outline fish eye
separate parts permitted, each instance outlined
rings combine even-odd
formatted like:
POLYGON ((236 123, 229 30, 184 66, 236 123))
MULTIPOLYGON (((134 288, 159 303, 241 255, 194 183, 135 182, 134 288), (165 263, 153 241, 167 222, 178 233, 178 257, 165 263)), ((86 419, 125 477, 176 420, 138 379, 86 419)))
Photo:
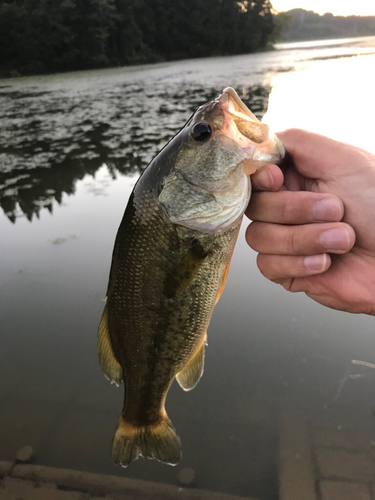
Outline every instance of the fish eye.
POLYGON ((193 127, 191 133, 191 137, 196 141, 200 142, 204 142, 208 140, 211 136, 212 134, 212 130, 210 126, 207 122, 197 122, 193 127))

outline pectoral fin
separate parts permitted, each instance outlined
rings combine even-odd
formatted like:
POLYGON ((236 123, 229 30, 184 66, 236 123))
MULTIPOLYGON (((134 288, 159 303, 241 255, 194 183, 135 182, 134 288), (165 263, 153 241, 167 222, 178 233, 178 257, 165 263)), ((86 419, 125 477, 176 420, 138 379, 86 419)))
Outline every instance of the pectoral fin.
POLYGON ((205 335, 203 340, 196 351, 192 357, 184 367, 177 375, 176 378, 180 386, 186 391, 192 390, 196 386, 200 379, 203 373, 204 369, 204 364, 205 348, 207 336, 205 335))
POLYGON ((184 292, 188 289, 210 252, 203 249, 202 245, 196 240, 194 240, 190 248, 185 255, 171 271, 167 279, 166 290, 167 295, 171 296, 180 294, 184 292))
POLYGON ((99 327, 98 334, 97 348, 100 365, 105 375, 110 381, 120 387, 122 380, 122 369, 114 354, 109 333, 108 324, 108 310, 106 305, 104 309, 99 327))

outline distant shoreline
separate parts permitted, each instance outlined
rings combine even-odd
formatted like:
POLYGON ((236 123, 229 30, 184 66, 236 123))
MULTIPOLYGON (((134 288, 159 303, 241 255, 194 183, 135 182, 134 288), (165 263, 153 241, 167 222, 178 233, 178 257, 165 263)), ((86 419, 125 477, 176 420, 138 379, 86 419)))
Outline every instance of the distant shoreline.
POLYGON ((189 61, 207 59, 213 59, 225 57, 231 58, 268 52, 285 50, 293 48, 293 44, 299 46, 295 48, 307 49, 311 49, 323 46, 325 41, 328 45, 335 40, 340 44, 347 40, 349 44, 350 41, 375 37, 375 34, 372 35, 364 35, 353 37, 343 37, 321 38, 309 40, 290 40, 277 42, 266 48, 255 52, 250 52, 246 54, 218 55, 204 57, 190 58, 152 62, 148 62, 140 64, 118 65, 95 68, 51 72, 39 73, 24 75, 20 74, 6 75, 0 73, 0 90, 7 86, 5 82, 15 79, 25 79, 43 77, 52 77, 59 74, 64 75, 102 71, 111 70, 123 70, 131 72, 169 65, 185 61, 189 61), (307 44, 307 46, 300 45, 301 44, 307 44), (316 44, 313 42, 319 42, 316 44))
POLYGON ((283 12, 279 12, 275 17, 275 22, 278 27, 279 42, 286 42, 309 41, 324 39, 333 39, 371 36, 375 35, 375 16, 358 16, 354 15, 348 16, 337 16, 328 12, 322 15, 317 13, 312 10, 308 10, 301 8, 296 8, 283 12))
POLYGON ((337 36, 317 38, 307 39, 295 39, 285 40, 279 41, 274 44, 275 50, 281 50, 280 46, 286 45, 301 44, 305 43, 307 45, 302 48, 309 48, 309 44, 313 44, 315 42, 321 42, 311 47, 323 46, 325 41, 329 45, 331 44, 327 42, 331 42, 338 41, 341 45, 347 39, 348 43, 354 40, 358 40, 375 37, 375 33, 374 33, 370 35, 361 35, 349 37, 347 36, 337 36))
POLYGON ((375 32, 371 34, 365 34, 354 36, 348 36, 344 35, 340 36, 341 35, 323 36, 318 38, 314 38, 284 39, 275 43, 274 45, 276 46, 280 44, 289 43, 309 42, 320 41, 341 40, 346 39, 350 40, 364 38, 370 38, 375 36, 375 32))

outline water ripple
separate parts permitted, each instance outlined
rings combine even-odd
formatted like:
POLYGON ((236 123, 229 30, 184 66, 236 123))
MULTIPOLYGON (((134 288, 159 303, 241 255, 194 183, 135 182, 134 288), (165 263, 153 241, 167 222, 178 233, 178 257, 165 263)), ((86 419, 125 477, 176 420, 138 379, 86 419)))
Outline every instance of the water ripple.
MULTIPOLYGON (((177 85, 166 87, 162 78, 151 84, 146 82, 105 84, 97 87, 56 89, 42 92, 39 87, 29 87, 23 91, 8 87, 0 87, 0 101, 5 125, 0 129, 0 204, 9 219, 14 222, 20 210, 30 220, 44 208, 51 210, 53 202, 61 203, 63 193, 73 194, 76 182, 88 173, 93 174, 105 163, 113 173, 129 174, 142 171, 162 147, 182 126, 198 106, 216 97, 223 87, 204 87, 192 84, 183 88, 177 85)), ((239 87, 240 94, 258 117, 262 117, 267 108, 270 87, 258 85, 239 87)))

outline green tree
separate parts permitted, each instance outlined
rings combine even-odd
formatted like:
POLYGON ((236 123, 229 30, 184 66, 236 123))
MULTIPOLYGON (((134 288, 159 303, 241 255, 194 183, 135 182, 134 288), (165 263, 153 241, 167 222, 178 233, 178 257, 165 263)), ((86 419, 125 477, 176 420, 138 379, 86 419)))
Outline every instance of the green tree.
POLYGON ((292 26, 294 19, 294 15, 290 12, 281 12, 273 16, 273 30, 270 36, 270 42, 276 42, 282 39, 284 32, 288 30, 292 26))
POLYGON ((0 72, 7 74, 18 72, 22 74, 80 69, 153 61, 251 52, 265 48, 273 29, 273 22, 269 0, 167 0, 0 0, 0 72))

